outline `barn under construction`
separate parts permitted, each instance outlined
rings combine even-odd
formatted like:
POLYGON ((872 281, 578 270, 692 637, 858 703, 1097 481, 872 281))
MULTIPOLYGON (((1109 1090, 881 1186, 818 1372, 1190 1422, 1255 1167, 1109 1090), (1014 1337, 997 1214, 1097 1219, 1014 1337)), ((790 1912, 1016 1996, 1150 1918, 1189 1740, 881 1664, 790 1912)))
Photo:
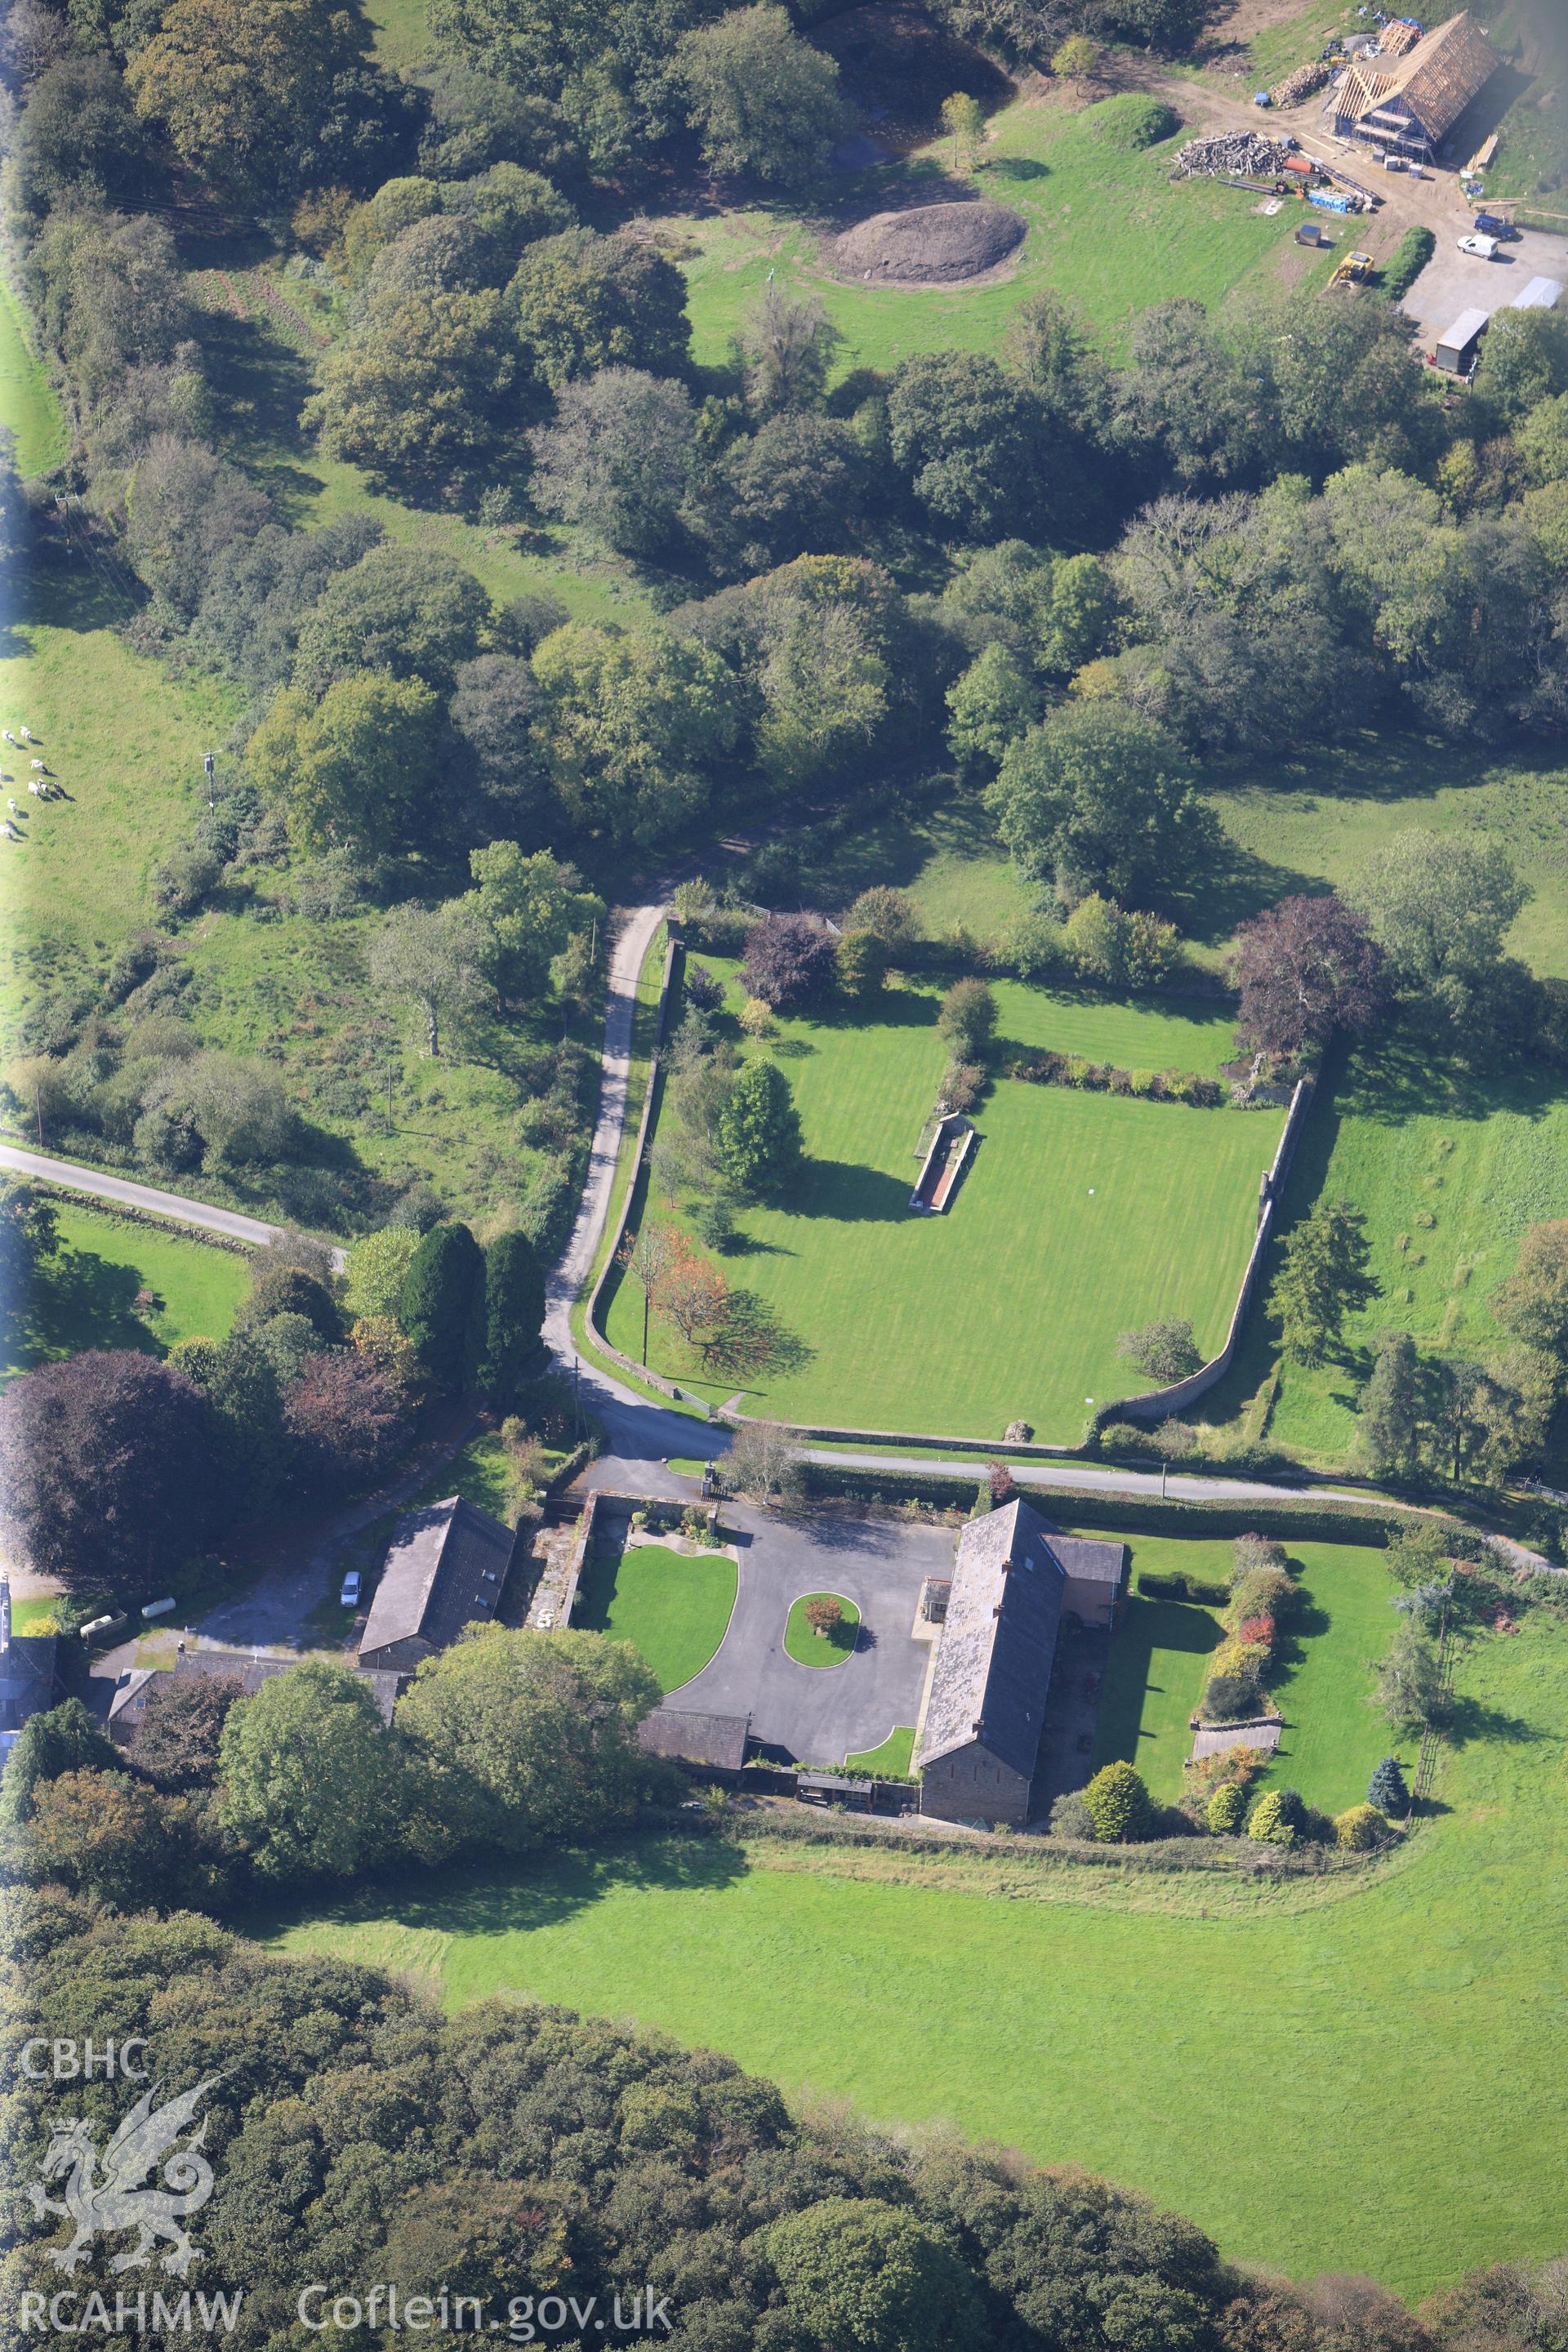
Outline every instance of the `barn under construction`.
POLYGON ((1332 99, 1333 127, 1338 136, 1356 139, 1415 161, 1431 162, 1456 123, 1498 68, 1501 59, 1467 10, 1421 37, 1405 54, 1359 58, 1348 68, 1332 99))

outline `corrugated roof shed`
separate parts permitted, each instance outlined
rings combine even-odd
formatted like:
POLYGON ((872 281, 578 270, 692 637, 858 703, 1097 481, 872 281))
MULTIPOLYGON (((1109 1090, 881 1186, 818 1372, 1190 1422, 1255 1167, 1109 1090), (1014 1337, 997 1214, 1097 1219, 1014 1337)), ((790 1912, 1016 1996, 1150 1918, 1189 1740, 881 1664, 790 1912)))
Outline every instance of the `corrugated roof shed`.
POLYGON ((1447 352, 1459 356, 1473 344, 1489 323, 1490 313, 1479 308, 1470 308, 1461 312, 1456 320, 1436 340, 1436 349, 1439 353, 1447 352))
POLYGON ((458 1496, 405 1515, 395 1531, 359 1646, 362 1660, 399 1643, 420 1639, 436 1650, 448 1646, 469 1622, 492 1619, 503 1586, 515 1539, 514 1531, 458 1496))
POLYGON ((1391 63, 1385 57, 1365 60, 1350 68, 1337 111, 1355 119, 1384 110, 1396 100, 1414 117, 1434 142, 1445 136, 1496 70, 1501 60, 1468 11, 1463 11, 1423 37, 1402 58, 1391 63))

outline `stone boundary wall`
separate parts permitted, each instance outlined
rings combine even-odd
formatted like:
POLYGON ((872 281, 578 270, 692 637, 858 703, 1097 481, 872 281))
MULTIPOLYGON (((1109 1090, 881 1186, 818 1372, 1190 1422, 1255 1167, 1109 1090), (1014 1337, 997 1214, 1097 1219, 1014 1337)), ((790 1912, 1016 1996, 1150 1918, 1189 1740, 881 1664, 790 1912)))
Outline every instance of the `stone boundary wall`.
MULTIPOLYGON (((1303 1077, 1295 1087, 1274 1159, 1264 1177, 1258 1225, 1225 1342, 1218 1354, 1186 1379, 1159 1390, 1115 1402, 1097 1410, 1092 1420, 1096 1431, 1120 1417, 1159 1422, 1215 1387, 1230 1367, 1262 1273, 1283 1187, 1314 1092, 1313 1080, 1303 1077)), ((610 1343, 598 1319, 601 1301, 628 1223, 661 1088, 661 1053, 673 983, 683 942, 670 919, 647 1086, 637 1138, 632 1173, 616 1234, 587 1301, 585 1321, 596 1349, 637 1381, 696 1408, 702 1418, 738 1427, 755 1417, 728 1411, 711 1413, 700 1399, 687 1396, 677 1384, 641 1366, 610 1343)), ((961 1438, 941 1433, 784 1423, 789 1434, 797 1439, 831 1443, 952 1447, 984 1457, 1003 1452, 1011 1458, 1047 1460, 1075 1458, 1083 1452, 1080 1444, 1038 1443, 1008 1444, 1005 1439, 961 1438)))
POLYGON ((570 1567, 563 1590, 557 1622, 561 1627, 569 1627, 572 1623, 582 1572, 593 1538, 598 1495, 595 1492, 590 1494, 579 1522, 570 1567))
POLYGON ((1218 1353, 1191 1375, 1160 1389, 1116 1401, 1097 1411, 1097 1430, 1118 1419, 1161 1421, 1174 1414, 1215 1387, 1230 1367, 1259 1282, 1277 1218, 1281 1193, 1313 1096, 1313 1080, 1303 1077, 1295 1087, 1274 1160, 1264 1179, 1257 1231, 1237 1295, 1226 1341, 1218 1353))

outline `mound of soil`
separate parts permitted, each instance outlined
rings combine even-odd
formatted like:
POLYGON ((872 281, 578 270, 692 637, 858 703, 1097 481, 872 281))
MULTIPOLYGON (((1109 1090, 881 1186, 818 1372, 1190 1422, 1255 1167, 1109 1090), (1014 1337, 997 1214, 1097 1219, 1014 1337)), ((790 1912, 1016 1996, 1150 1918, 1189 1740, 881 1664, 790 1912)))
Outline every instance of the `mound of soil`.
POLYGON ((837 275, 863 282, 940 285, 969 280, 994 268, 1013 252, 1025 236, 1026 224, 1020 216, 1003 206, 983 202, 956 202, 872 215, 836 238, 827 256, 837 275))

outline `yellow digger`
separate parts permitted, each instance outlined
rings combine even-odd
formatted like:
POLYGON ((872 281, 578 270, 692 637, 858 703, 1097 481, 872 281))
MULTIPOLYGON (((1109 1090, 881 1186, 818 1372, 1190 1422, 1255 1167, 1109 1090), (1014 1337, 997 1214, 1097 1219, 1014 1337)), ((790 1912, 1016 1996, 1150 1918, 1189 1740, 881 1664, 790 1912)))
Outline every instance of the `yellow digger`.
POLYGON ((1330 281, 1331 288, 1345 285, 1362 285, 1369 280, 1374 266, 1373 257, 1365 252, 1352 251, 1340 261, 1330 281))

